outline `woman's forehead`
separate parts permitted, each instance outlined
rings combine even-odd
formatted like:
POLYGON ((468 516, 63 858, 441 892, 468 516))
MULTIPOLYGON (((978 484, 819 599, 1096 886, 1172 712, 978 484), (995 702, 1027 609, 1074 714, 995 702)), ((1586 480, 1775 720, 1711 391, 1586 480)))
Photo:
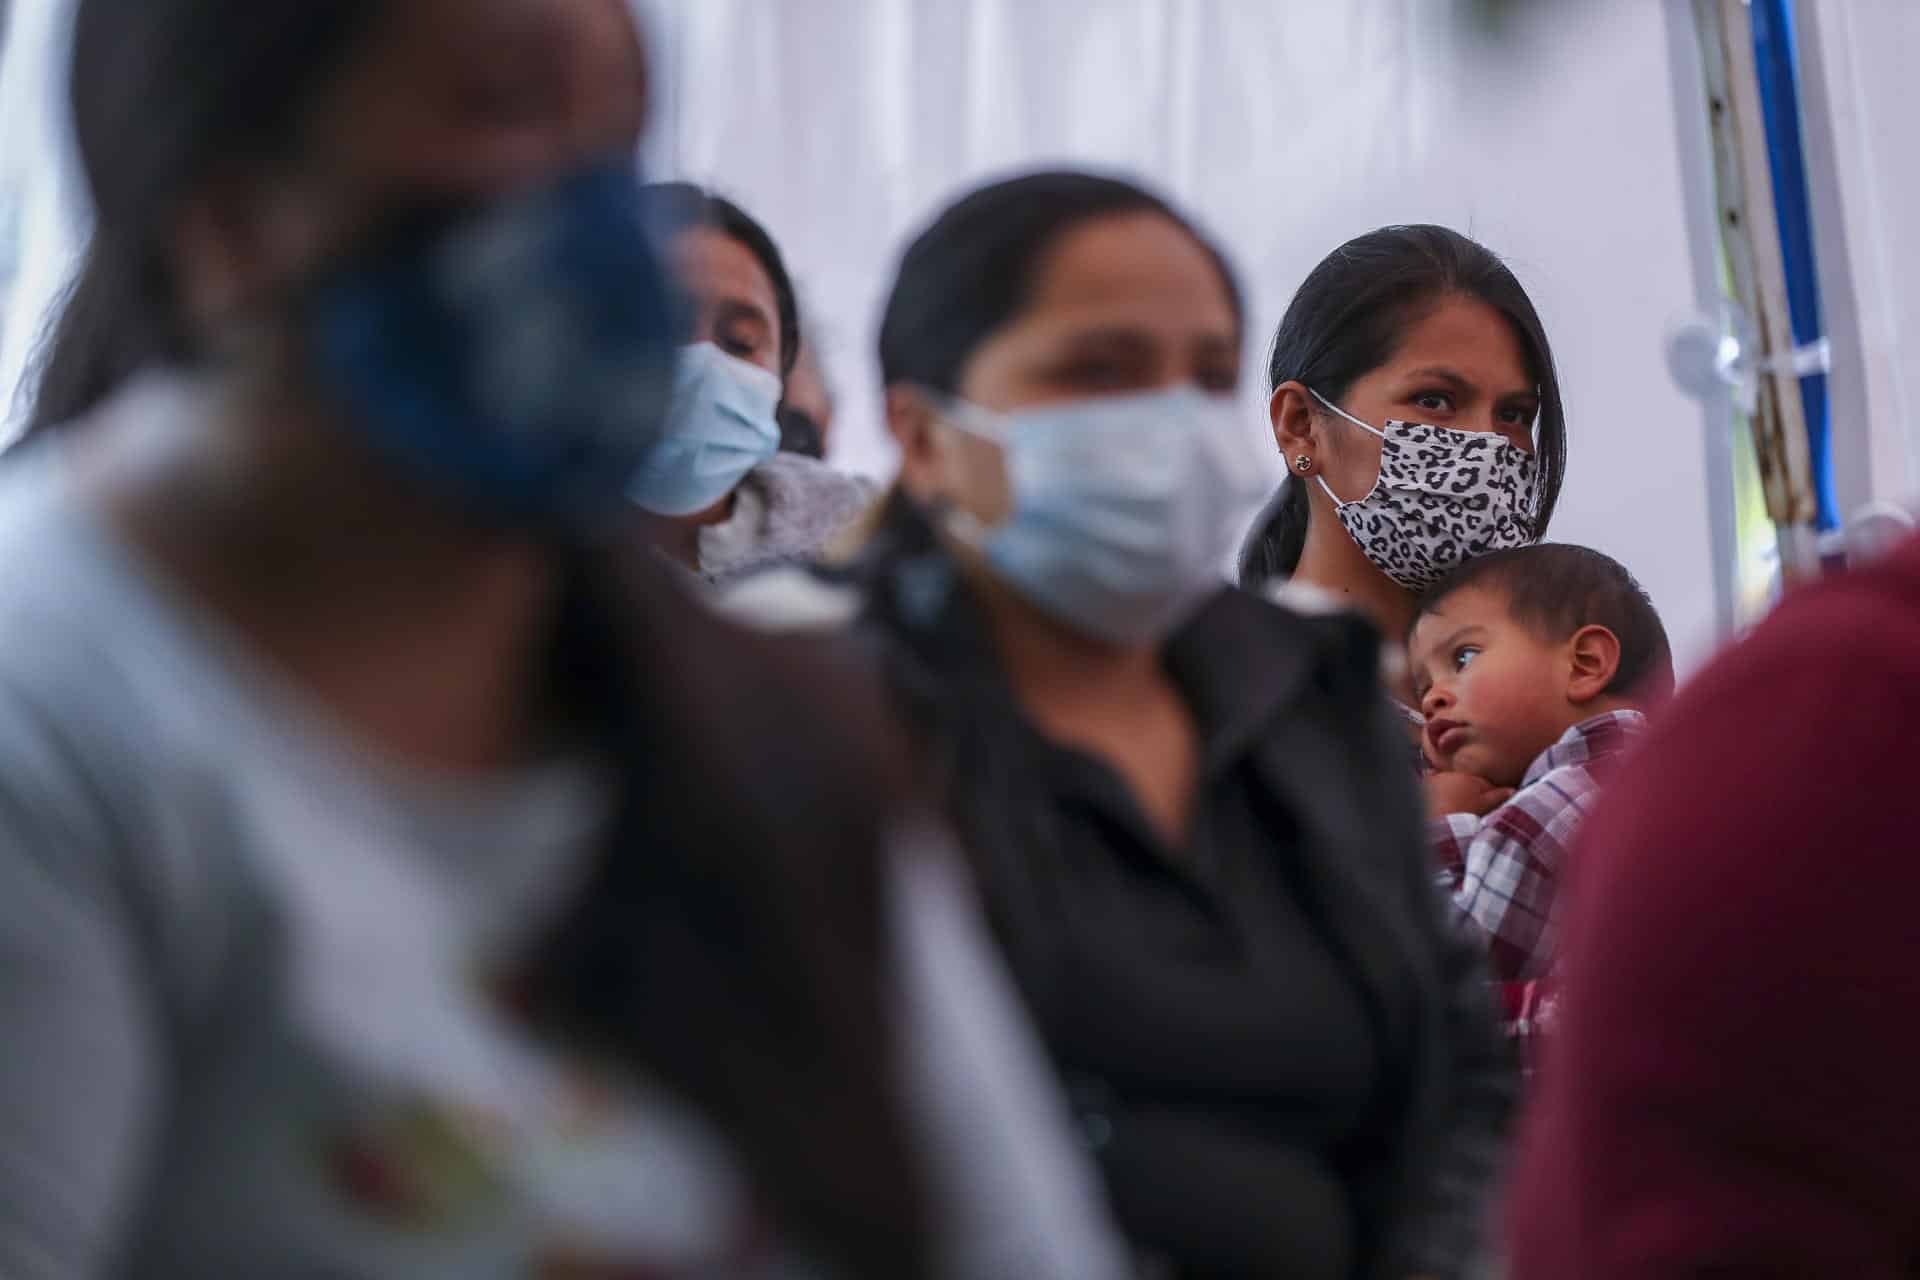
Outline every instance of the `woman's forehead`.
POLYGON ((1130 320, 1154 329, 1212 330, 1231 337, 1237 329, 1236 311, 1218 265, 1189 232, 1157 213, 1130 213, 1095 219, 1065 233, 1040 266, 1033 281, 1023 319, 1050 327, 1076 327, 1130 320))
POLYGON ((1496 395, 1534 391, 1536 383, 1525 349, 1511 319, 1478 298, 1451 295, 1412 318, 1391 359, 1396 371, 1447 369, 1496 395))
POLYGON ((628 0, 407 0, 386 9, 365 58, 348 73, 335 123, 374 169, 413 165, 444 168, 453 179, 470 168, 481 178, 493 167, 547 149, 604 150, 637 146, 647 118, 649 82, 645 49, 628 0))
POLYGON ((605 50, 632 61, 640 56, 642 27, 630 0, 405 0, 385 6, 384 16, 390 34, 403 40, 419 40, 420 51, 465 51, 477 46, 490 46, 524 55, 536 52, 557 38, 581 36, 605 50))
POLYGON ((729 302, 745 305, 762 315, 769 325, 777 324, 778 302, 774 283, 760 259, 739 240, 713 227, 695 226, 677 233, 668 245, 667 259, 682 288, 707 305, 729 302))

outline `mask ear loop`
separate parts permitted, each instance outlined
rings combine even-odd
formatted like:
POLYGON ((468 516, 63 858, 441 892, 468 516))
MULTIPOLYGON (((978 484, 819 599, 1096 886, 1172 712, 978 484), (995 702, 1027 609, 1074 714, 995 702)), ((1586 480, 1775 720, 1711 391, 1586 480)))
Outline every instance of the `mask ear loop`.
POLYGON ((1386 432, 1370 425, 1347 412, 1323 396, 1316 390, 1308 388, 1310 395, 1328 410, 1362 429, 1383 439, 1386 439, 1386 432))
MULTIPOLYGON (((919 384, 914 384, 912 390, 924 399, 936 418, 952 429, 1005 450, 1009 440, 1003 417, 959 397, 919 384)), ((970 513, 954 505, 950 499, 940 498, 930 513, 936 525, 960 544, 979 554, 985 555, 986 544, 995 530, 970 513)))
MULTIPOLYGON (((1345 411, 1309 386, 1309 394, 1325 408, 1356 426, 1378 437, 1384 441, 1388 438, 1386 432, 1370 425, 1345 411)), ((1353 505, 1342 500, 1333 491, 1321 472, 1314 477, 1322 489, 1338 508, 1353 505)))
POLYGON ((975 438, 1006 448, 1009 435, 1003 415, 991 411, 955 395, 944 393, 916 383, 912 389, 925 400, 937 418, 950 427, 975 438))
MULTIPOLYGON (((1527 522, 1534 538, 1540 537, 1537 525, 1541 497, 1540 456, 1540 426, 1543 407, 1537 407, 1529 428, 1529 434, 1533 447, 1528 456, 1534 464, 1534 479, 1529 491, 1525 511, 1516 512, 1527 522)), ((1536 385, 1535 392, 1537 400, 1542 395, 1542 388, 1536 385)))

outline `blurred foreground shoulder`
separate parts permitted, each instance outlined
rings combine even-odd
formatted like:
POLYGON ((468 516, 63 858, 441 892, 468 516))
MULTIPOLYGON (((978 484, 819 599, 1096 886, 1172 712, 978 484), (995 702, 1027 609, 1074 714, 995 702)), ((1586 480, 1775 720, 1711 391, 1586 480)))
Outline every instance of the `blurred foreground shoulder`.
POLYGON ((1588 827, 1565 954, 1569 996, 1523 1148, 1510 1223, 1518 1278, 1667 1280, 1704 1274, 1906 1276, 1920 1251, 1920 1117, 1909 1096, 1920 1062, 1920 951, 1910 918, 1920 872, 1912 851, 1920 814, 1910 744, 1920 712, 1920 540, 1867 567, 1800 591, 1679 694, 1588 827))

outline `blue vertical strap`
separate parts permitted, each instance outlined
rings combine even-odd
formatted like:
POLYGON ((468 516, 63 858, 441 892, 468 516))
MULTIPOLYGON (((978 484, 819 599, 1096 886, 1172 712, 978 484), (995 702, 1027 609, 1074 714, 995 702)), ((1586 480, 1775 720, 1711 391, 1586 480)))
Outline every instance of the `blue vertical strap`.
MULTIPOLYGON (((1804 155, 1797 80, 1797 52, 1793 19, 1793 0, 1752 0, 1750 7, 1758 78, 1777 219, 1781 241, 1793 338, 1797 349, 1811 349, 1823 336, 1812 221, 1804 155)), ((1826 372, 1817 369, 1799 378, 1817 506, 1816 529, 1826 531, 1840 527, 1834 487, 1826 372)))

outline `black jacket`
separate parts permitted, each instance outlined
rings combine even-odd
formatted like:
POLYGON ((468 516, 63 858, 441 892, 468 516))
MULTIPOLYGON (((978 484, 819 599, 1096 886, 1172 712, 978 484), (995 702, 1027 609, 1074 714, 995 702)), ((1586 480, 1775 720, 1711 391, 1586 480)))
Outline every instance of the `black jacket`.
MULTIPOLYGON (((1244 785, 1306 914, 1342 957, 1370 1013, 1380 1086, 1368 1114, 1368 1146, 1350 1181, 1360 1233, 1357 1277, 1457 1276, 1472 1259, 1483 1235, 1517 1079, 1499 1038, 1480 949, 1454 925, 1435 883, 1403 733, 1378 685, 1378 639, 1369 624, 1350 616, 1302 617, 1230 588, 1213 599, 1167 644, 1167 663, 1201 723, 1241 745, 1244 785)), ((1092 1079, 1072 1061, 1088 1015, 1072 946, 1127 948, 1130 938, 1088 938, 1052 869, 1088 851, 1067 844, 1052 795, 1035 786, 1033 732, 1002 673, 972 595, 922 518, 899 500, 880 535, 842 581, 858 590, 857 636, 884 673, 926 753, 927 766, 977 867, 987 906, 1024 995, 1085 1122, 1099 1129, 1125 1123, 1132 1095, 1151 1086, 1162 1099, 1179 1053, 1155 1052, 1152 1072, 1135 1073, 1109 1058, 1092 1079)), ((1194 1124, 1237 1124, 1248 1118, 1199 1089, 1194 1124)), ((1164 1188, 1171 1197, 1210 1195, 1203 1180, 1164 1188)), ((1219 1064, 1194 1061, 1195 1079, 1218 1080, 1219 1064)), ((1220 1188, 1263 1182, 1221 1170, 1220 1188)), ((1252 1261, 1226 1274, 1264 1274, 1252 1261)))

